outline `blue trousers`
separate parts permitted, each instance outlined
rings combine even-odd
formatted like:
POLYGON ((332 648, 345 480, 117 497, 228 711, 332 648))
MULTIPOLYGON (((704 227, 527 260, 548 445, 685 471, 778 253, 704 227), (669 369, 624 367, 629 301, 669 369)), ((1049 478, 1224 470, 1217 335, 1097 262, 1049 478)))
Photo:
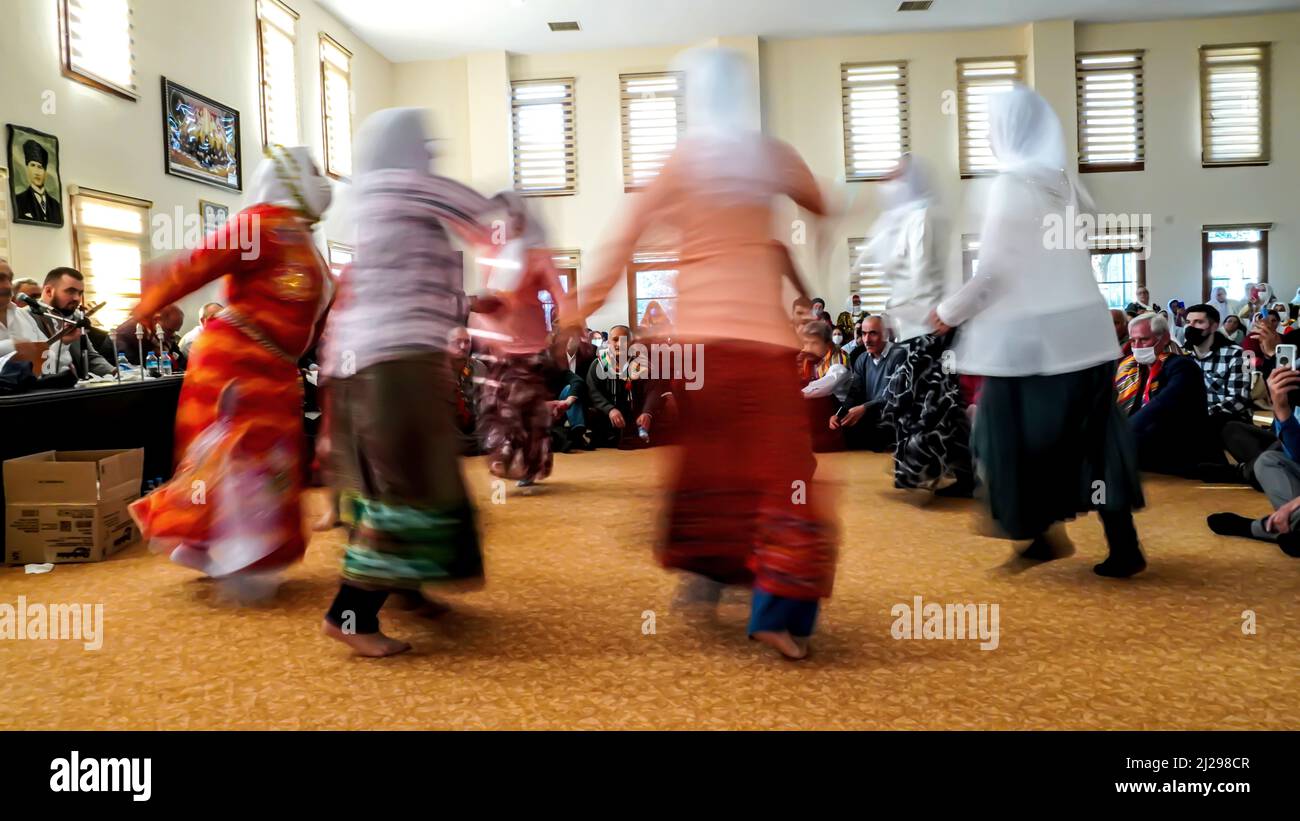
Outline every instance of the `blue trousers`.
MULTIPOLYGON (((586 428, 585 417, 585 412, 581 401, 578 401, 565 411, 570 429, 586 428)), ((563 400, 568 398, 573 395, 572 386, 566 386, 559 395, 559 399, 563 400)))
POLYGON ((788 631, 792 636, 802 638, 812 636, 819 608, 819 600, 800 600, 781 597, 755 589, 752 596, 751 614, 748 629, 749 634, 760 632, 775 632, 788 631))

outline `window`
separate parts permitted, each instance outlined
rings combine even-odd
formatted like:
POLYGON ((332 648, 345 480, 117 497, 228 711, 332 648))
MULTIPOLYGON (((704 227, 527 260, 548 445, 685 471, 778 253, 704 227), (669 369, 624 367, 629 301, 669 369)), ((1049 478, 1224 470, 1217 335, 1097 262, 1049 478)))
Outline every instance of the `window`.
POLYGON ((620 75, 624 191, 632 191, 643 187, 656 177, 685 127, 681 74, 661 73, 620 75))
POLYGON ((1226 287, 1228 300, 1246 300, 1248 284, 1268 281, 1268 234, 1272 224, 1251 224, 1247 225, 1220 225, 1204 226, 1202 232, 1203 280, 1203 299, 1208 299, 1216 287, 1226 287))
MULTIPOLYGON (((552 260, 565 294, 577 294, 577 274, 580 263, 580 252, 576 250, 553 251, 552 260)), ((553 296, 547 291, 539 291, 538 296, 542 304, 545 316, 545 320, 548 331, 554 330, 555 316, 555 302, 553 296)))
POLYGON ((345 267, 353 262, 355 255, 355 247, 342 243, 330 241, 327 244, 327 263, 332 274, 337 278, 345 267))
POLYGON ((1076 63, 1079 163, 1080 172, 1105 171, 1131 171, 1144 169, 1144 110, 1143 51, 1086 53, 1077 55, 1076 63))
POLYGON ((64 75, 83 83, 131 100, 137 99, 133 42, 132 3, 128 0, 59 0, 60 48, 64 75))
POLYGON ((963 282, 968 281, 978 273, 980 241, 979 234, 962 234, 961 239, 963 282))
POLYGON ((958 97, 959 167, 962 179, 997 173, 998 164, 991 151, 988 136, 989 97, 994 94, 1009 90, 1016 82, 1023 82, 1023 57, 963 59, 957 61, 958 97))
POLYGON ((576 193, 576 158, 574 92, 574 79, 545 80, 512 82, 512 130, 514 157, 514 188, 522 194, 543 195, 568 195, 576 193))
POLYGON ((888 285, 885 283, 881 266, 869 261, 864 255, 869 238, 850 238, 848 242, 849 258, 849 293, 851 298, 853 294, 859 294, 862 309, 873 314, 884 313, 890 292, 888 285))
POLYGON ((352 142, 351 89, 350 62, 353 54, 323 32, 320 36, 320 64, 322 99, 323 139, 325 159, 325 172, 333 178, 346 178, 352 175, 352 142))
POLYGON ((676 322, 677 294, 676 282, 678 257, 675 252, 659 251, 643 251, 635 254, 628 268, 629 322, 633 327, 641 326, 653 302, 667 315, 670 325, 676 322))
POLYGON ((71 208, 75 265, 85 278, 87 304, 103 301, 108 304, 96 315, 106 328, 115 329, 125 321, 132 307, 140 300, 141 268, 148 258, 150 248, 149 219, 151 202, 89 189, 82 188, 72 191, 71 208))
POLYGON ((1200 48, 1202 167, 1267 164, 1270 160, 1269 129, 1269 44, 1249 44, 1245 45, 1207 46, 1200 48))
POLYGON ((10 249, 9 236, 9 220, 8 172, 7 168, 0 167, 0 259, 13 263, 10 249))
POLYGON ((1131 231, 1099 234, 1088 238, 1088 245, 1093 273, 1101 292, 1107 301, 1108 307, 1123 309, 1136 300, 1137 288, 1146 287, 1146 238, 1142 229, 1131 231))
POLYGON ((257 0, 259 62, 261 92, 262 138, 264 146, 274 144, 289 146, 299 145, 298 108, 295 55, 297 13, 277 0, 257 0))
POLYGON ((907 63, 894 61, 881 63, 850 63, 841 65, 843 123, 846 179, 850 181, 875 180, 886 176, 896 168, 902 155, 910 151, 910 138, 907 63))

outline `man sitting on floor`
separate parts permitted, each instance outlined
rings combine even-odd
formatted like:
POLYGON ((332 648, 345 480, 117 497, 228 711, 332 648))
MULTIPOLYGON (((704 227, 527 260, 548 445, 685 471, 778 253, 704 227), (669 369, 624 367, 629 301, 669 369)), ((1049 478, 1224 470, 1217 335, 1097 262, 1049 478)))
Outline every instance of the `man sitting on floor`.
POLYGON ((1250 371, 1242 348, 1233 344, 1218 331, 1220 319, 1217 309, 1207 304, 1199 304, 1187 308, 1187 324, 1184 334, 1187 351, 1196 361, 1203 373, 1207 395, 1207 410, 1210 423, 1209 435, 1220 459, 1223 448, 1223 428, 1232 420, 1250 421, 1250 371))
POLYGON ((1168 321, 1163 315, 1147 313, 1131 320, 1128 329, 1132 352, 1119 361, 1115 378, 1117 401, 1121 410, 1129 419, 1138 447, 1139 466, 1141 470, 1187 476, 1204 457, 1196 451, 1205 442, 1206 410, 1206 393, 1201 372, 1192 358, 1181 354, 1172 346, 1168 321))
POLYGON ((1273 514, 1255 519, 1228 512, 1211 514, 1207 519, 1208 527, 1216 534, 1249 538, 1276 543, 1287 556, 1300 558, 1300 447, 1300 423, 1295 414, 1295 407, 1300 398, 1300 371, 1289 368, 1278 368, 1273 371, 1268 381, 1275 417, 1274 425, 1282 446, 1280 451, 1268 450, 1255 459, 1255 476, 1275 510, 1273 514))
POLYGON ((878 452, 893 450, 895 437, 893 426, 882 423, 880 415, 885 403, 888 386, 894 372, 905 357, 903 349, 894 346, 881 316, 869 316, 862 321, 864 350, 852 365, 852 379, 847 400, 842 404, 838 413, 830 417, 829 428, 843 430, 846 447, 855 450, 868 449, 878 452))

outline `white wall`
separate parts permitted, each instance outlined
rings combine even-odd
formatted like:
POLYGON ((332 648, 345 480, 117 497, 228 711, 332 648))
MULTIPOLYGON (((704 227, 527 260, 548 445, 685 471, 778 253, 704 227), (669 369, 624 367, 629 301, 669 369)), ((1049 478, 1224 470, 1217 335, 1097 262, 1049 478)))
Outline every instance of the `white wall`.
MULTIPOLYGON (((1300 75, 1300 13, 1110 25, 1048 21, 1019 26, 945 32, 790 39, 721 38, 709 42, 741 48, 759 56, 763 126, 771 134, 792 144, 828 185, 844 175, 838 67, 845 61, 908 59, 913 150, 930 163, 954 219, 950 256, 950 280, 961 281, 959 235, 978 230, 976 207, 987 181, 958 179, 955 105, 944 105, 954 91, 956 58, 1026 55, 1028 74, 1064 119, 1069 142, 1074 145, 1074 51, 1146 48, 1147 163, 1144 172, 1087 174, 1083 178, 1105 212, 1151 213, 1154 226, 1148 281, 1156 298, 1200 299, 1200 226, 1211 223, 1274 221, 1276 228, 1270 239, 1270 278, 1279 293, 1290 294, 1300 283, 1300 232, 1290 214, 1300 175, 1300 148, 1289 138, 1300 125, 1300 98, 1291 86, 1300 75), (1262 168, 1204 169, 1200 167, 1197 49, 1201 44, 1273 41, 1273 163, 1262 168)), ((579 247, 588 263, 603 231, 629 195, 622 193, 617 74, 665 69, 683 47, 508 56, 509 80, 575 76, 578 148, 578 195, 534 200, 548 222, 555 247, 579 247)), ((468 83, 466 65, 474 59, 499 66, 499 51, 493 55, 399 65, 395 71, 394 104, 430 106, 448 144, 444 169, 476 182, 503 186, 510 180, 509 157, 500 157, 500 120, 494 112, 508 110, 508 100, 498 86, 468 83), (478 154, 482 132, 493 156, 478 154)), ((811 245, 794 248, 809 284, 835 308, 847 297, 848 237, 863 235, 875 215, 873 183, 848 184, 852 215, 827 227, 828 251, 818 254, 811 245)), ((598 328, 627 320, 625 293, 620 285, 591 323, 598 328)))
MULTIPOLYGON (((234 212, 241 208, 242 194, 163 173, 161 75, 240 111, 244 189, 262 155, 254 0, 133 0, 138 100, 133 102, 97 90, 61 75, 56 4, 53 0, 17 0, 5 3, 0 33, 0 122, 27 126, 59 137, 65 226, 61 229, 11 224, 11 261, 17 276, 41 279, 50 268, 73 264, 72 233, 67 205, 69 185, 92 188, 153 201, 155 213, 173 213, 177 206, 196 214, 200 198, 225 204, 234 212), (42 93, 54 91, 54 113, 42 113, 42 93)), ((376 109, 388 106, 393 67, 312 0, 294 0, 290 5, 299 12, 297 50, 300 133, 320 161, 322 157, 321 104, 317 42, 322 30, 353 52, 352 76, 355 105, 354 124, 376 109)), ((347 198, 339 185, 322 236, 346 242, 347 198)), ((184 301, 187 328, 197 320, 199 306, 216 295, 214 285, 184 301)))

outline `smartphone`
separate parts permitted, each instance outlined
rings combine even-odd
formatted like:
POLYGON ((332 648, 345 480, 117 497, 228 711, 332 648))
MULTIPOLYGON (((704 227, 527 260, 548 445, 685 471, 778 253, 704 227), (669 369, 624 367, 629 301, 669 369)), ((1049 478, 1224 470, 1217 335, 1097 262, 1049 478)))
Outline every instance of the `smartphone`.
POLYGON ((1278 369, 1279 368, 1296 370, 1295 360, 1298 347, 1294 344, 1278 344, 1276 350, 1276 360, 1278 369))

